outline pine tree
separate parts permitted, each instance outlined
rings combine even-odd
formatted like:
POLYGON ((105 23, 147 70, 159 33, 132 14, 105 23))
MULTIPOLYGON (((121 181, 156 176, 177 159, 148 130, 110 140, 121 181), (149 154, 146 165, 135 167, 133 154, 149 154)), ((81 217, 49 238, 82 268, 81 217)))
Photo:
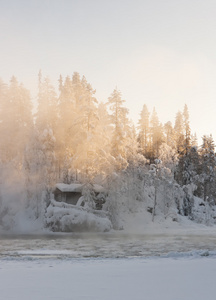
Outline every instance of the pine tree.
POLYGON ((196 133, 195 133, 191 135, 191 146, 194 147, 198 147, 198 141, 196 133))
MULTIPOLYGON (((52 86, 48 77, 44 79, 42 77, 41 70, 38 75, 38 109, 36 115, 36 121, 35 128, 38 133, 39 144, 40 154, 40 159, 41 169, 45 175, 44 184, 43 190, 46 191, 47 196, 55 183, 57 178, 56 177, 57 164, 56 161, 56 138, 57 134, 58 114, 58 100, 53 86, 52 86)), ((43 176, 40 178, 44 178, 43 176)))
POLYGON ((115 159, 116 161, 116 165, 117 169, 121 169, 126 167, 127 165, 127 155, 126 146, 125 148, 127 141, 127 132, 129 127, 129 123, 127 118, 128 110, 128 109, 123 106, 124 101, 126 100, 122 100, 120 90, 119 92, 116 88, 109 98, 108 101, 109 108, 111 112, 110 119, 111 117, 111 124, 113 124, 113 129, 112 148, 111 153, 115 159))
POLYGON ((55 135, 57 124, 57 120, 58 116, 57 109, 57 104, 58 100, 53 86, 52 86, 48 77, 47 76, 44 80, 42 77, 41 72, 41 70, 38 75, 38 107, 36 115, 36 125, 39 131, 43 132, 45 129, 50 128, 53 132, 55 135))
POLYGON ((80 74, 78 72, 74 72, 72 78, 72 84, 74 95, 75 102, 76 106, 80 106, 79 105, 82 100, 83 96, 82 97, 83 93, 83 86, 81 82, 80 74))
POLYGON ((134 124, 131 124, 129 128, 128 134, 127 145, 126 143, 127 153, 127 160, 129 164, 133 166, 136 165, 137 159, 138 150, 138 146, 136 130, 134 124))
POLYGON ((215 204, 216 191, 215 178, 215 169, 216 163, 214 149, 214 142, 212 137, 211 135, 209 136, 203 136, 203 143, 201 149, 201 161, 202 173, 203 191, 203 195, 204 201, 208 201, 211 204, 215 204))
POLYGON ((29 91, 24 88, 23 85, 18 83, 17 79, 13 76, 11 79, 8 89, 3 85, 2 92, 2 97, 0 117, 1 121, 0 129, 1 145, 1 156, 3 161, 12 161, 16 156, 18 164, 22 164, 23 155, 26 143, 27 143, 31 133, 33 125, 32 109, 32 105, 30 97, 29 91))
POLYGON ((113 164, 113 158, 111 155, 111 148, 112 132, 112 128, 110 122, 110 118, 108 112, 106 108, 106 104, 102 103, 100 103, 98 107, 98 120, 96 128, 98 144, 98 165, 97 165, 99 173, 100 174, 107 177, 112 172, 114 167, 113 164))
POLYGON ((45 129, 43 133, 39 132, 36 127, 33 133, 32 132, 31 138, 26 148, 24 158, 25 182, 26 187, 27 199, 27 207, 31 209, 35 218, 40 217, 44 212, 50 202, 50 194, 56 181, 56 168, 54 148, 55 148, 55 139, 52 133, 52 129, 45 129))
POLYGON ((76 118, 74 121, 72 128, 73 142, 72 149, 73 153, 72 162, 73 167, 80 173, 81 179, 85 182, 91 183, 96 175, 97 175, 102 163, 100 160, 103 155, 101 140, 101 132, 99 128, 99 121, 97 105, 97 101, 94 96, 95 92, 92 88, 90 84, 86 80, 84 76, 79 86, 81 94, 79 95, 77 92, 76 96, 79 101, 76 105, 76 118))
POLYGON ((71 157, 73 153, 72 149, 73 137, 72 131, 72 127, 77 117, 76 112, 76 106, 73 86, 72 81, 69 76, 66 77, 64 83, 62 78, 60 75, 59 82, 59 93, 60 91, 58 102, 58 119, 56 133, 56 158, 58 166, 58 180, 62 181, 65 183, 70 183, 70 174, 69 176, 71 165, 71 157))
POLYGON ((180 154, 178 155, 183 155, 184 153, 184 130, 183 117, 181 112, 179 110, 177 114, 176 113, 175 126, 174 125, 175 133, 175 137, 177 152, 180 154))
POLYGON ((146 105, 144 104, 143 108, 140 115, 141 116, 138 123, 139 134, 138 135, 139 144, 140 152, 147 158, 149 158, 149 138, 150 133, 149 118, 149 113, 146 105))
POLYGON ((176 149, 175 136, 175 131, 173 127, 171 122, 169 120, 168 122, 164 124, 164 130, 165 140, 166 144, 174 149, 176 149))
POLYGON ((175 178, 180 185, 185 185, 192 184, 192 183, 196 184, 198 189, 198 187, 200 170, 200 162, 199 155, 197 149, 197 147, 191 147, 185 154, 179 157, 179 161, 178 165, 176 169, 175 178))
POLYGON ((176 178, 181 185, 186 185, 192 183, 193 179, 192 180, 196 167, 193 165, 192 160, 192 156, 196 154, 195 149, 194 147, 190 152, 191 146, 191 132, 189 122, 189 114, 187 105, 185 103, 184 109, 182 115, 179 111, 176 117, 176 121, 175 125, 176 133, 177 150, 179 154, 179 162, 178 167, 176 173, 176 178))
POLYGON ((1 140, 0 147, 0 161, 2 162, 8 159, 8 155, 7 150, 10 139, 8 141, 9 136, 10 120, 12 119, 8 116, 10 116, 12 112, 11 111, 10 103, 8 99, 8 87, 1 79, 0 82, 0 136, 1 140))
POLYGON ((163 133, 162 126, 159 122, 159 120, 156 111, 154 107, 151 118, 151 157, 154 161, 155 158, 158 158, 159 152, 159 148, 163 141, 163 133))
POLYGON ((185 104, 183 112, 183 116, 184 132, 184 146, 186 154, 187 154, 190 148, 191 144, 191 132, 189 118, 189 113, 187 105, 185 104))

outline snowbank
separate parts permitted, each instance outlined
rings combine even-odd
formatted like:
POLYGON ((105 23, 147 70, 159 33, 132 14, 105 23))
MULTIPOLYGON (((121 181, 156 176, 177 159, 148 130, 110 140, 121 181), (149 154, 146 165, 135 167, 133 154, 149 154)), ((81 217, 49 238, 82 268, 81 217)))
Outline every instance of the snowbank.
MULTIPOLYGON (((216 234, 216 227, 214 223, 209 223, 207 227, 205 219, 199 222, 199 219, 194 220, 190 220, 187 216, 183 216, 179 214, 175 214, 175 219, 172 214, 167 214, 166 219, 163 212, 156 206, 156 214, 152 222, 152 213, 147 210, 148 206, 151 206, 151 202, 143 202, 133 201, 133 209, 128 211, 128 205, 123 205, 119 211, 118 217, 120 225, 124 233, 129 234, 166 234, 177 235, 186 234, 190 235, 207 234, 216 234)), ((202 210, 207 208, 199 205, 200 198, 195 198, 195 207, 197 210, 196 214, 198 217, 198 211, 202 210)), ((202 214, 203 218, 210 216, 206 214, 202 214)))
POLYGON ((93 231, 106 232, 112 230, 112 224, 108 217, 106 213, 102 211, 94 211, 88 210, 84 208, 62 202, 58 202, 52 199, 50 204, 45 215, 46 221, 47 226, 53 231, 60 232, 72 232, 89 231, 93 231))

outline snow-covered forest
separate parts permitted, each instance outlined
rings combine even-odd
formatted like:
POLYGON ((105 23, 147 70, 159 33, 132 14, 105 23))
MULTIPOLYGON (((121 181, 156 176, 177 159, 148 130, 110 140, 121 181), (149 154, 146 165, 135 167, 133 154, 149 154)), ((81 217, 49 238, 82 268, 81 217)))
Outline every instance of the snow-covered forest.
POLYGON ((10 230, 17 227, 24 220, 40 223, 42 227, 53 230, 53 214, 57 211, 57 217, 62 218, 70 208, 59 204, 55 207, 56 203, 53 199, 53 189, 57 183, 81 183, 86 185, 83 194, 84 206, 90 212, 95 210, 96 206, 93 184, 100 184, 106 191, 102 212, 109 216, 110 224, 98 223, 97 230, 120 229, 124 226, 121 215, 126 212, 136 219, 136 213, 142 211, 143 218, 148 217, 153 222, 159 217, 165 220, 169 219, 176 222, 183 216, 195 222, 210 225, 216 223, 216 186, 215 182, 216 170, 216 164, 214 148, 214 142, 211 135, 202 136, 202 145, 198 147, 196 135, 191 132, 189 116, 187 105, 180 111, 176 112, 175 125, 168 121, 164 124, 160 122, 155 107, 151 113, 145 103, 135 126, 128 118, 128 110, 119 90, 115 89, 104 102, 99 103, 95 97, 95 91, 85 77, 76 72, 65 78, 59 77, 58 92, 54 88, 48 78, 44 78, 39 71, 38 78, 37 110, 33 109, 33 105, 30 92, 13 76, 8 84, 0 80, 0 226, 2 230, 10 230))

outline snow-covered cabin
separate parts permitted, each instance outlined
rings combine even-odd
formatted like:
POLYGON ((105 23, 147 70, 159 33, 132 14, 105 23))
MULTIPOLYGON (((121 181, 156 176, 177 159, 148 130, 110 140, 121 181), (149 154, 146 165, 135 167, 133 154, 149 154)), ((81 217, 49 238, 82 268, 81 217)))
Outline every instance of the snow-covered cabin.
MULTIPOLYGON (((75 183, 71 184, 57 183, 54 190, 54 197, 56 201, 63 202, 67 202, 65 203, 76 205, 79 199, 82 195, 83 187, 84 189, 84 184, 75 183)), ((97 197, 100 193, 101 194, 105 193, 105 189, 102 186, 95 184, 93 185, 93 189, 97 197)), ((99 201, 96 200, 96 204, 97 204, 102 201, 99 201)), ((98 197, 98 200, 101 198, 99 197, 98 197)))
POLYGON ((76 205, 78 201, 82 194, 82 185, 80 184, 74 184, 76 183, 70 184, 69 184, 60 183, 56 184, 54 192, 54 197, 56 201, 63 202, 67 202, 65 203, 76 205))

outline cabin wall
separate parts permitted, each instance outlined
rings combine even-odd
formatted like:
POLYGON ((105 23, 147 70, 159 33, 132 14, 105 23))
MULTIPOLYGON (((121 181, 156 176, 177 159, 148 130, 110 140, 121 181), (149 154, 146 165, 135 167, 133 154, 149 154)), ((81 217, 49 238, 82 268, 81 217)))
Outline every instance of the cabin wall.
POLYGON ((64 202, 70 204, 76 205, 79 199, 82 195, 81 192, 62 192, 58 190, 57 189, 54 193, 54 199, 59 202, 64 202))
POLYGON ((65 202, 69 204, 71 204, 76 205, 80 197, 82 196, 80 192, 75 192, 71 193, 67 193, 66 196, 65 202))
MULTIPOLYGON (((79 199, 82 195, 82 192, 80 191, 70 191, 64 192, 57 188, 54 191, 54 199, 59 202, 63 202, 74 205, 77 205, 77 203, 79 199)), ((95 192, 95 200, 94 198, 95 204, 95 209, 98 210, 102 210, 103 206, 104 202, 105 204, 106 195, 103 193, 95 192)))

